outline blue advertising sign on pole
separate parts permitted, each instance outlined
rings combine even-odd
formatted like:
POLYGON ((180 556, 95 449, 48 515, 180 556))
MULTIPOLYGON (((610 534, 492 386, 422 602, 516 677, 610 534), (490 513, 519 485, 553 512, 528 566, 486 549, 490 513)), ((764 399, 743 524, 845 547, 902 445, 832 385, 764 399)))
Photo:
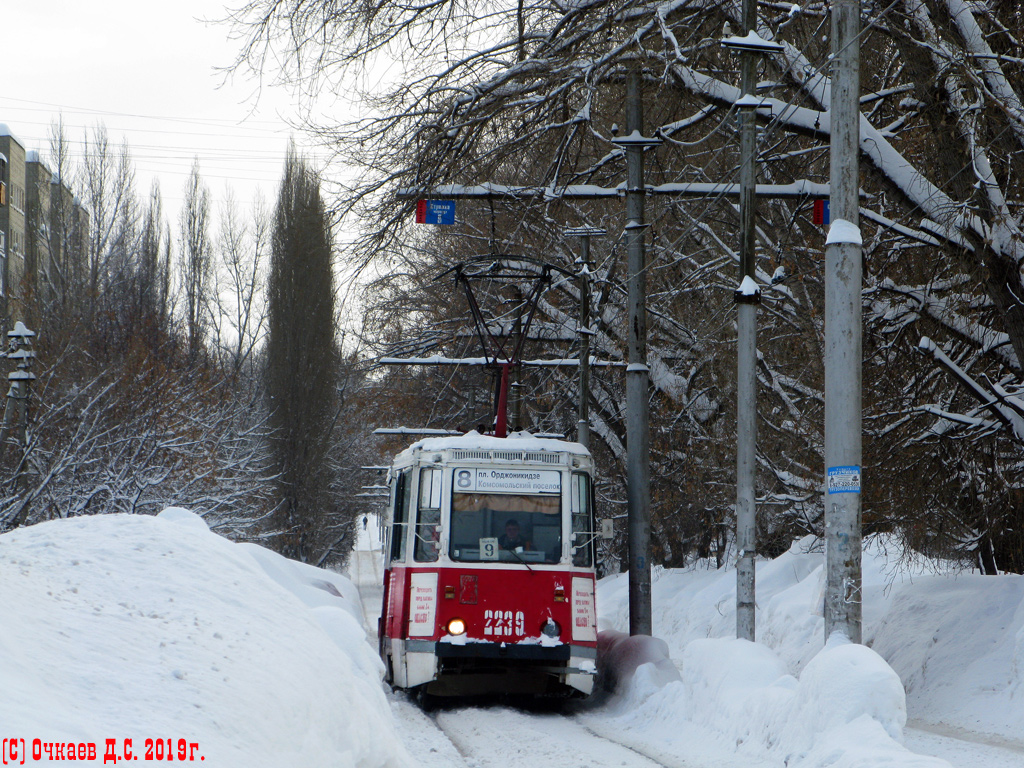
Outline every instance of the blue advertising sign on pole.
POLYGON ((861 493, 861 466, 839 466, 828 468, 827 473, 827 490, 829 494, 840 493, 861 493))

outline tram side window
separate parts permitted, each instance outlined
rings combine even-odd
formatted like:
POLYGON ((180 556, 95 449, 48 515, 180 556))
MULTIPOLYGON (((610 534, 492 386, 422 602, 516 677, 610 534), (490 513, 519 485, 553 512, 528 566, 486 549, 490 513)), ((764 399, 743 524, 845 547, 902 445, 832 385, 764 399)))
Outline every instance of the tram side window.
POLYGON ((420 470, 419 491, 419 500, 417 514, 414 559, 418 562, 437 562, 439 549, 439 533, 441 498, 441 489, 442 469, 424 468, 420 470))
POLYGON ((396 480, 392 514, 391 546, 390 557, 391 561, 402 561, 406 560, 407 542, 406 534, 409 520, 409 510, 411 503, 409 484, 410 470, 405 470, 399 474, 396 480))
POLYGON ((592 567, 594 560, 594 542, 596 538, 591 484, 589 475, 581 473, 574 473, 572 477, 571 490, 573 565, 579 567, 592 567))

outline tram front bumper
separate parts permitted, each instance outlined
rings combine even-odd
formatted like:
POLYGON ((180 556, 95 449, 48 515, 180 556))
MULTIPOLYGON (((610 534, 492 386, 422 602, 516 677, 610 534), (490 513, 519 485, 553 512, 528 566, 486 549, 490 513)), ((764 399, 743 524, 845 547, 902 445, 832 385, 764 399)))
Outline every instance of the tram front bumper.
POLYGON ((440 658, 522 659, 527 660, 564 661, 571 657, 571 645, 546 646, 535 644, 500 643, 488 642, 470 642, 459 644, 440 641, 435 644, 435 653, 440 658))
POLYGON ((436 659, 435 680, 439 681, 455 677, 470 678, 486 677, 493 680, 496 676, 509 682, 514 678, 526 687, 523 692, 535 692, 539 683, 530 680, 554 679, 560 684, 586 695, 591 693, 596 672, 596 648, 566 645, 546 646, 538 644, 479 642, 453 643, 441 641, 408 641, 407 650, 410 656, 423 654, 423 662, 428 657, 436 659))

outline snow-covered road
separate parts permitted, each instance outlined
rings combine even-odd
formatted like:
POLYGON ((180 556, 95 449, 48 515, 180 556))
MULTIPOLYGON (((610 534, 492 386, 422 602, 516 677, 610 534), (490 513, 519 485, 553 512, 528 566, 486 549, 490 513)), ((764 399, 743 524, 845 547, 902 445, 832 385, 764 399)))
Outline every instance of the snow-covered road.
MULTIPOLYGON (((737 757, 734 763, 720 755, 712 762, 688 760, 684 754, 676 754, 608 729, 609 718, 601 716, 601 707, 577 707, 575 712, 528 712, 504 706, 460 706, 425 712, 405 694, 393 693, 389 699, 404 745, 422 768, 544 768, 548 767, 614 768, 769 768, 769 762, 759 766, 747 757, 737 757)), ((905 745, 913 752, 943 758, 955 768, 1024 768, 1024 750, 1013 743, 980 743, 975 736, 915 723, 904 730, 905 745)))
POLYGON ((530 711, 497 704, 443 708, 427 713, 400 692, 389 697, 405 748, 417 759, 420 768, 772 768, 768 763, 759 764, 747 757, 731 759, 718 754, 714 760, 692 760, 673 750, 658 749, 656 745, 639 740, 632 744, 626 734, 619 734, 608 728, 609 720, 600 716, 600 708, 579 707, 577 712, 530 711))
POLYGON ((656 760, 590 731, 579 719, 557 713, 533 713, 498 705, 451 708, 426 714, 409 701, 397 696, 393 700, 393 710, 403 724, 401 731, 407 739, 405 745, 424 768, 540 768, 544 766, 585 766, 592 768, 703 768, 678 759, 656 760))
POLYGON ((940 757, 948 761, 956 768, 1024 768, 1024 744, 968 733, 949 727, 942 728, 912 721, 904 730, 904 743, 912 752, 940 757))

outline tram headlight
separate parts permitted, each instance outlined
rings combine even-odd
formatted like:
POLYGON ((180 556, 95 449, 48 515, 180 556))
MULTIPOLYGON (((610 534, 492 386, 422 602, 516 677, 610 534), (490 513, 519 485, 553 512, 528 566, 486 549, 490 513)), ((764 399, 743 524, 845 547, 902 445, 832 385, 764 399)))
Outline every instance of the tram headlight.
POLYGON ((446 629, 449 634, 455 636, 463 634, 466 632, 466 622, 460 618, 452 618, 447 624, 446 629))
POLYGON ((550 638, 559 638, 561 633, 561 628, 558 622, 548 617, 541 629, 542 634, 550 638))

